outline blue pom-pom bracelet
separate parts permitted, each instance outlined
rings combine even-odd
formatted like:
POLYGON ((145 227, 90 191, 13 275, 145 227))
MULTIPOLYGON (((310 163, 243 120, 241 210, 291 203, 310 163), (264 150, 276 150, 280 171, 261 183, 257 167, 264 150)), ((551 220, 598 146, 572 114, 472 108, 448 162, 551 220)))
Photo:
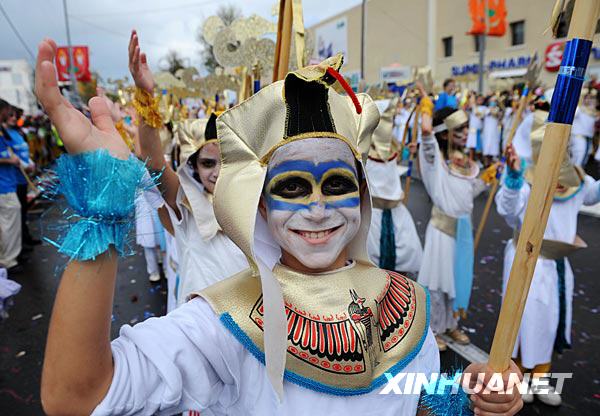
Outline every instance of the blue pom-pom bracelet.
POLYGON ((154 179, 147 174, 146 165, 131 155, 126 161, 112 157, 106 149, 101 149, 74 155, 63 155, 57 161, 56 172, 57 180, 49 190, 51 195, 63 194, 72 212, 67 217, 68 223, 61 231, 55 241, 46 238, 45 240, 57 247, 58 251, 69 256, 71 260, 87 261, 107 251, 112 244, 120 257, 128 254, 128 239, 129 233, 135 222, 135 200, 141 191, 154 186, 154 179))
POLYGON ((508 189, 515 190, 519 190, 523 186, 524 180, 524 174, 523 176, 524 169, 518 170, 514 170, 509 167, 506 171, 506 174, 504 180, 504 184, 508 189))

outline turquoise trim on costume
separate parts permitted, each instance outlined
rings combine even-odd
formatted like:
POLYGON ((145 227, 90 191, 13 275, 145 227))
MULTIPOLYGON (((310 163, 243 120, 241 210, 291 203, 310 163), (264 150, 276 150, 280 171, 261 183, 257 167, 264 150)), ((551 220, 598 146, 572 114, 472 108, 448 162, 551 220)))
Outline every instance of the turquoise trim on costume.
MULTIPOLYGON (((358 389, 345 389, 335 387, 321 383, 297 374, 286 369, 284 372, 284 379, 305 388, 321 393, 339 396, 347 396, 365 394, 369 393, 375 389, 384 385, 388 380, 384 373, 392 373, 395 375, 407 366, 417 355, 421 349, 428 335, 430 320, 430 297, 428 289, 424 288, 426 295, 426 322, 424 332, 418 343, 409 354, 399 361, 380 376, 373 380, 369 387, 358 389)), ((221 322, 244 347, 261 363, 265 366, 265 355, 252 340, 236 323, 229 313, 222 313, 219 318, 221 322)))
POLYGON ((470 416, 474 414, 470 407, 470 400, 468 396, 461 386, 454 384, 450 386, 446 383, 440 384, 440 380, 456 380, 462 376, 462 370, 456 370, 451 377, 446 377, 441 374, 434 391, 421 394, 419 409, 426 410, 431 416, 470 416))
POLYGON ((524 183, 524 167, 520 170, 514 170, 509 167, 508 166, 504 180, 504 184, 508 189, 515 190, 520 190, 524 183))
POLYGON ((474 266, 474 253, 473 230, 470 215, 458 217, 456 227, 454 265, 453 269, 454 273, 455 293, 456 295, 453 302, 453 307, 454 311, 464 310, 468 309, 472 287, 474 266))
POLYGON ((584 181, 582 181, 579 186, 577 190, 572 194, 566 197, 554 196, 554 201, 559 201, 563 202, 571 199, 577 195, 583 188, 584 184, 584 181))
POLYGON ((45 191, 45 198, 52 198, 62 194, 71 208, 66 211, 68 224, 59 227, 59 234, 55 241, 45 237, 44 240, 57 247, 59 252, 68 255, 71 260, 87 261, 94 258, 107 250, 112 245, 121 257, 131 252, 128 239, 129 232, 134 224, 135 199, 141 190, 154 186, 154 179, 148 177, 145 164, 132 156, 126 160, 114 158, 105 148, 73 155, 63 155, 57 160, 56 169, 57 178, 45 191))
POLYGON ((555 260, 558 279, 559 312, 559 322, 553 348, 558 354, 562 354, 565 349, 572 349, 571 344, 567 342, 566 331, 566 287, 565 283, 566 267, 566 263, 565 258, 555 260))
POLYGON ((383 209, 381 221, 380 243, 379 264, 379 268, 387 270, 396 270, 396 252, 395 233, 392 213, 390 209, 383 209))

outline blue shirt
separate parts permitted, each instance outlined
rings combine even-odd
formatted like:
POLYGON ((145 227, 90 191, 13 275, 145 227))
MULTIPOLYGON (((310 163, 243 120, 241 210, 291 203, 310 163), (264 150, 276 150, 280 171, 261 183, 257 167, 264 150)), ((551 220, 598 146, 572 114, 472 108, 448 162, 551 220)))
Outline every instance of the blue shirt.
POLYGON ((456 96, 447 94, 445 91, 438 96, 438 100, 435 102, 434 111, 436 111, 442 108, 447 107, 451 107, 455 109, 459 108, 458 107, 458 102, 456 96))
MULTIPOLYGON (((0 165, 0 194, 4 194, 9 193, 16 192, 16 169, 14 165, 2 163, 0 165)), ((0 158, 6 159, 10 158, 10 154, 8 148, 7 140, 2 133, 0 129, 0 158)))
MULTIPOLYGON (((22 134, 18 130, 8 127, 6 131, 10 139, 9 144, 15 154, 26 164, 30 163, 29 147, 22 134)), ((17 185, 23 185, 28 184, 20 169, 16 168, 15 170, 16 180, 17 185)))

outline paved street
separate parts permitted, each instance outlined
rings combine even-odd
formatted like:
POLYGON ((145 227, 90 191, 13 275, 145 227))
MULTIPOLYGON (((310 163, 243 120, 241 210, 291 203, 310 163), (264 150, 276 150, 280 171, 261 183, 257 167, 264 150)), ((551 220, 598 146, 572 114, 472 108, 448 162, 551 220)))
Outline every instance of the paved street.
MULTIPOLYGON (((0 324, 0 415, 21 416, 42 415, 39 394, 40 375, 47 328, 54 295, 65 259, 58 255, 53 247, 46 245, 35 249, 23 273, 11 277, 23 285, 21 293, 17 296, 9 318, 0 324)), ((600 414, 600 351, 597 347, 600 336, 600 307, 598 269, 594 254, 600 253, 600 222, 598 218, 581 215, 579 225, 580 235, 590 245, 588 249, 572 256, 571 260, 576 276, 573 331, 573 349, 554 361, 554 371, 573 372, 573 379, 566 382, 563 396, 564 405, 556 410, 536 402, 522 410, 521 415, 571 415, 590 416, 600 414)), ((511 231, 497 214, 492 212, 476 259, 475 282, 470 315, 462 324, 477 347, 489 351, 500 304, 501 272, 504 244, 511 235, 511 231)), ((141 253, 121 261, 115 301, 112 337, 116 336, 121 325, 140 321, 165 312, 165 280, 158 284, 149 283, 146 276, 144 261, 141 253)), ((408 207, 414 216, 422 239, 430 211, 430 204, 420 181, 413 181, 408 207)), ((59 219, 58 210, 54 209, 42 216, 32 217, 32 224, 37 233, 41 226, 47 230, 59 219)), ((442 355, 443 368, 447 369, 467 366, 465 360, 450 350, 442 355)), ((485 195, 477 200, 474 223, 476 225, 485 200, 485 195)))

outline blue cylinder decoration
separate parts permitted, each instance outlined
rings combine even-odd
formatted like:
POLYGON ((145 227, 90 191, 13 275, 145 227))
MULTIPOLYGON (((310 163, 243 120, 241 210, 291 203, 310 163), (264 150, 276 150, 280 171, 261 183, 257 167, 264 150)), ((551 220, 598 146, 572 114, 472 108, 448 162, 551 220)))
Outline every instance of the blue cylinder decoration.
POLYGON ((562 60, 552 98, 550 113, 548 117, 549 122, 565 124, 572 124, 579 99, 590 54, 592 47, 592 41, 583 39, 573 39, 566 42, 562 60))

